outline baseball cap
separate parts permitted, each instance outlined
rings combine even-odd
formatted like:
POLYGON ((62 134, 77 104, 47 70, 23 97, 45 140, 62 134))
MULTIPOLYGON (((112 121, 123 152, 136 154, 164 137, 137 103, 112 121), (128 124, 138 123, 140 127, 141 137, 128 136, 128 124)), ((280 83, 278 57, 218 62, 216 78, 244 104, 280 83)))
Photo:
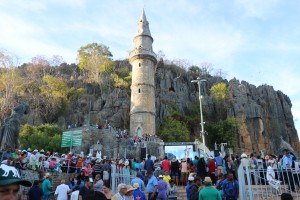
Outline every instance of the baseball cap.
POLYGON ((12 184, 17 183, 23 186, 29 187, 32 185, 30 181, 25 180, 21 179, 20 175, 18 171, 15 167, 9 166, 5 164, 0 164, 0 186, 8 185, 12 184))

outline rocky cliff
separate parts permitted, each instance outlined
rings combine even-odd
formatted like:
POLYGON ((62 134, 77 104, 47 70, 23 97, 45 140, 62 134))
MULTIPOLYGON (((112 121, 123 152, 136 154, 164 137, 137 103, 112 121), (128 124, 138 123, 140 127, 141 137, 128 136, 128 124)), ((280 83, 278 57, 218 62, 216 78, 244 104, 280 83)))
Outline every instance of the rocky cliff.
MULTIPOLYGON (((203 97, 202 102, 204 114, 204 120, 217 118, 220 114, 218 105, 213 101, 210 89, 213 85, 221 82, 225 82, 230 92, 230 97, 225 108, 221 112, 227 117, 234 117, 240 119, 241 125, 237 133, 237 143, 236 152, 250 152, 264 150, 268 153, 275 153, 281 147, 281 137, 298 151, 300 150, 299 139, 295 128, 291 111, 292 104, 289 98, 283 92, 274 90, 272 86, 264 85, 258 87, 250 84, 244 81, 239 81, 235 79, 228 81, 218 77, 206 75, 200 78, 204 78, 208 81, 202 84, 201 93, 203 97)), ((127 89, 111 88, 100 93, 99 89, 94 86, 86 86, 89 96, 82 96, 72 103, 72 111, 69 115, 59 117, 58 122, 61 125, 66 127, 79 122, 103 125, 108 122, 117 129, 129 129, 130 93, 127 89)), ((187 72, 181 68, 174 66, 160 63, 156 71, 156 123, 158 127, 160 121, 171 112, 174 107, 182 112, 186 112, 191 105, 198 102, 198 91, 197 84, 191 83, 197 76, 187 72)), ((74 79, 74 85, 78 84, 80 75, 74 70, 62 75, 74 79)), ((37 119, 37 116, 27 116, 27 123, 35 124, 32 119, 37 119)), ((199 132, 199 125, 190 128, 195 132, 199 132)), ((56 76, 62 76, 60 71, 56 76)))
MULTIPOLYGON (((275 91, 272 86, 264 85, 256 87, 244 81, 239 81, 235 79, 229 81, 223 80, 219 77, 204 77, 208 81, 203 83, 203 87, 201 91, 203 103, 203 109, 207 117, 211 117, 215 115, 216 106, 211 97, 210 88, 215 84, 224 81, 228 86, 230 93, 230 97, 227 111, 227 117, 234 117, 240 119, 242 123, 237 135, 238 139, 238 146, 236 149, 237 152, 257 152, 260 150, 270 153, 278 153, 281 148, 281 138, 290 144, 295 150, 299 152, 300 148, 298 135, 294 125, 293 116, 291 110, 292 104, 288 96, 280 91, 275 91)), ((179 77, 171 71, 163 71, 161 76, 158 80, 157 85, 157 114, 158 120, 162 119, 167 112, 166 106, 162 100, 174 101, 180 109, 184 110, 191 103, 198 100, 198 95, 196 86, 191 84, 193 77, 186 75, 179 77)))

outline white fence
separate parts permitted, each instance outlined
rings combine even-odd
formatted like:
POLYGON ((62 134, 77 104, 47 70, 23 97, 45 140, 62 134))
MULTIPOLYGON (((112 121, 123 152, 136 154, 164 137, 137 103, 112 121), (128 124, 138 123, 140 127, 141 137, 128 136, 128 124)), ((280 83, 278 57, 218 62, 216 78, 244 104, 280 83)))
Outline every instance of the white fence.
POLYGON ((278 169, 274 171, 274 175, 275 175, 274 179, 267 180, 267 173, 270 174, 271 172, 266 169, 250 169, 248 165, 244 166, 243 167, 241 163, 238 170, 238 175, 240 190, 240 199, 245 200, 255 200, 257 199, 262 200, 281 199, 281 194, 285 193, 289 193, 296 199, 300 199, 299 187, 300 179, 300 172, 295 170, 294 168, 290 169, 278 169))
POLYGON ((135 171, 134 173, 130 172, 130 174, 125 172, 120 168, 115 165, 112 165, 111 170, 111 190, 116 193, 118 192, 117 186, 121 183, 130 184, 132 179, 136 178, 135 177, 135 171))

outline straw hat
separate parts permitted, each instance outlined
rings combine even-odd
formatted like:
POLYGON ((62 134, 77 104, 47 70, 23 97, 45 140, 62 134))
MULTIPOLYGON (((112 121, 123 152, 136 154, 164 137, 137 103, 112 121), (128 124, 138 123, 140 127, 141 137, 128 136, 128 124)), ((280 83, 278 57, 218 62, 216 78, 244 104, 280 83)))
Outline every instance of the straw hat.
POLYGON ((212 181, 210 177, 205 177, 204 182, 208 183, 212 183, 212 181))
POLYGON ((126 185, 127 191, 127 192, 135 190, 137 188, 135 188, 130 185, 126 185))

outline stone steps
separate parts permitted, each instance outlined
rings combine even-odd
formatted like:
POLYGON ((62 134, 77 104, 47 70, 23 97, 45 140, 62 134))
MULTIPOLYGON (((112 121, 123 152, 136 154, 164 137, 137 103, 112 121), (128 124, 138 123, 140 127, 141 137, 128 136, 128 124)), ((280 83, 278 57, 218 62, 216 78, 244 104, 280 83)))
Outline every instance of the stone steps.
POLYGON ((185 186, 178 186, 177 189, 178 187, 177 199, 180 200, 186 200, 187 199, 186 196, 186 190, 185 186))

